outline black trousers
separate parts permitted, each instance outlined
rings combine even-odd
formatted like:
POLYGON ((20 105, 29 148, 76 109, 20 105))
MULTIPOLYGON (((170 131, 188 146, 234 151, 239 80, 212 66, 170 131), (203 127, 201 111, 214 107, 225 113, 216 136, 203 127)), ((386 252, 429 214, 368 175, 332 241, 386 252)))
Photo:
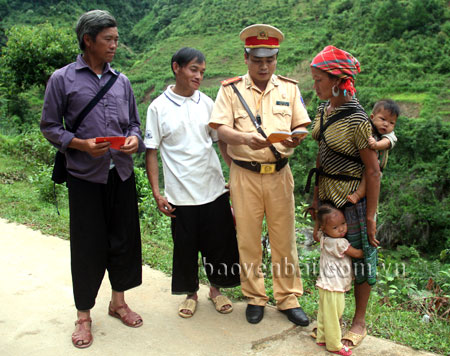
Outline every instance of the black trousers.
POLYGON ((142 283, 142 268, 141 243, 137 199, 134 173, 126 181, 122 182, 115 168, 110 170, 107 184, 93 183, 68 175, 68 183, 70 218, 70 239, 72 279, 75 305, 78 310, 90 310, 95 304, 95 300, 106 270, 108 270, 112 290, 120 292, 136 287, 142 283))
POLYGON ((193 294, 199 289, 198 268, 198 260, 200 251, 203 265, 210 284, 218 288, 230 288, 240 284, 239 256, 236 237, 236 233, 229 203, 229 194, 225 193, 214 201, 203 205, 195 206, 174 206, 176 218, 172 218, 171 225, 174 245, 173 254, 172 294, 193 294))

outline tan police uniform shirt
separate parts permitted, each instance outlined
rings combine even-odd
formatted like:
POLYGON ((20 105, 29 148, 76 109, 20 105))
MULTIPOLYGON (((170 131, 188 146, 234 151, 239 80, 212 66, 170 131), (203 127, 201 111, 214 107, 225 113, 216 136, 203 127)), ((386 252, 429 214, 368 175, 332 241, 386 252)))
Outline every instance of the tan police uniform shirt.
MULTIPOLYGON (((247 72, 235 85, 242 95, 256 118, 258 106, 262 122, 261 126, 267 136, 274 131, 285 131, 290 132, 296 127, 309 124, 311 122, 309 118, 300 93, 295 81, 280 76, 272 75, 263 94, 260 89, 255 86, 247 72)), ((242 104, 231 86, 231 85, 221 87, 217 96, 209 123, 211 127, 216 128, 222 124, 230 127, 240 132, 258 132, 242 104)), ((228 153, 231 158, 237 160, 263 162, 272 162, 276 160, 270 149, 253 150, 246 145, 228 145, 228 153)), ((279 143, 273 144, 283 157, 289 157, 295 149, 286 147, 279 143)))

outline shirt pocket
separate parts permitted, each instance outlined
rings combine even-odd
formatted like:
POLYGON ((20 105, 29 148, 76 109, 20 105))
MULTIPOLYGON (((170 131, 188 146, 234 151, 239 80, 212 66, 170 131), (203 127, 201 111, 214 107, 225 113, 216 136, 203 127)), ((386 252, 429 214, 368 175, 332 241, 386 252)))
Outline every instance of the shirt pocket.
POLYGON ((274 123, 276 130, 290 132, 291 130, 292 116, 292 110, 289 106, 274 105, 272 108, 272 112, 274 119, 274 123))
POLYGON ((252 132, 256 130, 256 129, 249 115, 245 109, 238 109, 234 111, 234 125, 237 130, 243 132, 252 132))

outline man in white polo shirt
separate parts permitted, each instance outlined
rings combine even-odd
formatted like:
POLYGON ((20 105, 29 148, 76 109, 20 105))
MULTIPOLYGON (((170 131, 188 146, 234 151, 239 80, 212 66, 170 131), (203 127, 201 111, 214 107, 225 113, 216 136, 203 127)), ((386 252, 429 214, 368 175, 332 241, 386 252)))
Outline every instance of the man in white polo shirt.
POLYGON ((218 142, 222 152, 224 147, 218 139, 217 132, 208 126, 209 119, 213 106, 213 101, 198 90, 206 67, 204 54, 194 48, 182 48, 173 55, 171 63, 177 84, 168 87, 148 108, 145 135, 147 173, 158 208, 165 215, 171 217, 172 236, 174 244, 172 280, 172 294, 186 294, 187 298, 179 306, 179 316, 186 318, 193 317, 198 299, 197 292, 199 288, 198 271, 198 253, 201 252, 203 265, 210 284, 210 297, 218 312, 227 313, 232 311, 231 301, 220 293, 220 288, 234 287, 240 284, 239 271, 239 257, 235 230, 229 202, 229 193, 226 187, 219 159, 213 147, 213 142, 218 142), (158 148, 162 161, 165 186, 163 196, 160 192, 157 152, 158 148))

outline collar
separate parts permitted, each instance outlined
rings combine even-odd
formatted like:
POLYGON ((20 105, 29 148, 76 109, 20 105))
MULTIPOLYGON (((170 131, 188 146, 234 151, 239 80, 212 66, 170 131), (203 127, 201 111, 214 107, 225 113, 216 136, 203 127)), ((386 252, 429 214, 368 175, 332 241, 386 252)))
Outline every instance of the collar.
POLYGON ((174 103, 175 105, 180 106, 186 102, 186 101, 191 100, 196 104, 199 104, 200 100, 200 93, 197 89, 192 96, 188 97, 181 96, 173 92, 172 87, 173 89, 173 85, 171 85, 167 87, 167 88, 164 92, 165 97, 170 101, 174 103))
MULTIPOLYGON (((92 71, 92 70, 87 63, 86 63, 81 54, 80 54, 77 56, 75 69, 78 70, 86 69, 86 68, 92 71)), ((112 74, 117 75, 117 74, 111 67, 110 63, 106 63, 103 70, 102 75, 106 74, 107 72, 111 72, 112 74)))
MULTIPOLYGON (((270 78, 268 83, 264 92, 266 93, 273 89, 275 87, 279 86, 280 84, 278 77, 273 74, 272 73, 272 77, 270 78)), ((253 81, 248 72, 243 76, 245 87, 248 89, 253 88, 259 92, 261 92, 261 91, 257 86, 253 84, 253 81)))

